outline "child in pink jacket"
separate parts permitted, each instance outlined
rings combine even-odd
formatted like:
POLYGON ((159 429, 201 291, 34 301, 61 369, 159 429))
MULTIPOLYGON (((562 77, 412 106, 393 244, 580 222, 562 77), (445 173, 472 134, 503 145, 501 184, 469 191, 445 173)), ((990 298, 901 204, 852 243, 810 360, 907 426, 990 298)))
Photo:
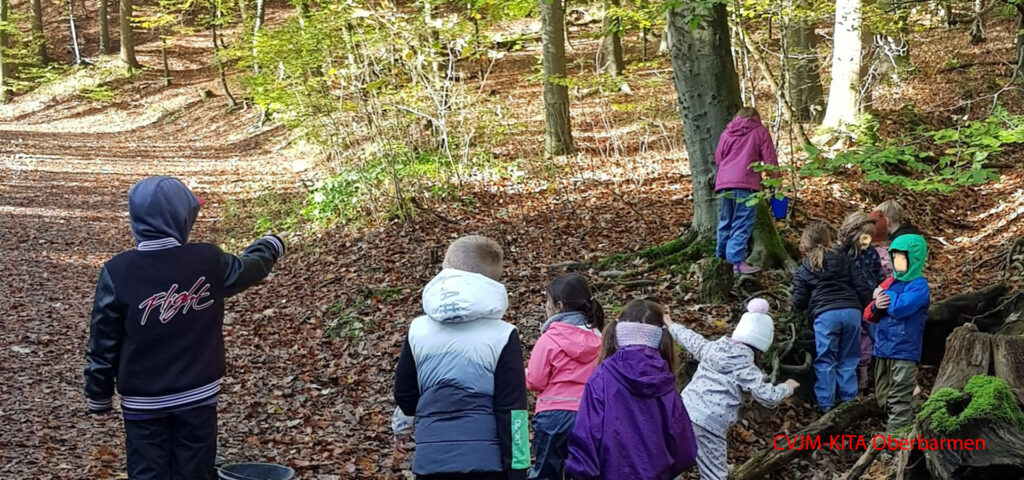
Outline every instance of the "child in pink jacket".
POLYGON ((542 335, 533 348, 526 376, 527 388, 537 393, 536 412, 533 422, 535 436, 534 443, 536 459, 528 479, 562 480, 564 466, 568 453, 568 438, 573 429, 586 382, 597 366, 602 341, 600 331, 604 324, 604 314, 602 308, 593 298, 588 282, 577 273, 558 276, 547 288, 546 312, 549 318, 542 327, 542 335))
POLYGON ((746 204, 747 197, 761 190, 762 174, 754 170, 753 165, 760 163, 774 166, 778 165, 776 149, 768 131, 763 125, 756 109, 744 106, 721 134, 715 154, 717 168, 715 191, 719 196, 719 220, 717 231, 716 255, 733 264, 735 273, 740 274, 756 273, 759 269, 747 264, 748 243, 753 230, 756 208, 746 204))

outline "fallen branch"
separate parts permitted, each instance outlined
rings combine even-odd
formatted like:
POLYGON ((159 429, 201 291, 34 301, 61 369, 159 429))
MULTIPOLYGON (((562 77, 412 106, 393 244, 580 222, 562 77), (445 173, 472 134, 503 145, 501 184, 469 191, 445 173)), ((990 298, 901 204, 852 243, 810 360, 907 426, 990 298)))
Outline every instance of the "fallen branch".
MULTIPOLYGON (((881 414, 882 410, 878 406, 873 395, 856 401, 844 403, 792 435, 801 438, 823 436, 847 430, 851 425, 864 418, 881 414)), ((755 480, 763 478, 770 473, 788 464, 798 457, 806 454, 813 449, 793 449, 777 450, 773 448, 758 453, 753 456, 745 463, 735 470, 730 477, 731 480, 755 480)))
POLYGON ((842 478, 842 480, 858 480, 873 462, 881 451, 881 449, 872 448, 868 448, 862 456, 857 461, 854 465, 842 478))

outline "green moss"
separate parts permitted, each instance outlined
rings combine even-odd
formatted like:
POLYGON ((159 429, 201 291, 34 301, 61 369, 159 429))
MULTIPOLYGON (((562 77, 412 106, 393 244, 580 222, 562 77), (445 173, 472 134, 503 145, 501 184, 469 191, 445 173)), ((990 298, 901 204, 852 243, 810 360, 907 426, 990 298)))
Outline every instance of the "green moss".
POLYGON ((943 388, 936 392, 928 399, 918 417, 919 420, 930 419, 930 428, 940 433, 952 433, 958 430, 969 421, 976 419, 985 419, 998 420, 1014 424, 1024 432, 1024 416, 1008 384, 1003 380, 996 377, 978 375, 971 378, 962 392, 951 388, 943 388))

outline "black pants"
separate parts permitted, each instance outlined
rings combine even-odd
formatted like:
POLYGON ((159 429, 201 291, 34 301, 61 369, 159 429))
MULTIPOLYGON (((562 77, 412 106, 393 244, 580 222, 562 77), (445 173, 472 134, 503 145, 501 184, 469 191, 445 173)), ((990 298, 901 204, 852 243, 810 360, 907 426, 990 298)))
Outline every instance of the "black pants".
POLYGON ((217 407, 214 405, 194 408, 165 417, 148 420, 125 420, 127 455, 127 467, 130 480, 207 480, 216 478, 214 466, 217 441, 217 407))

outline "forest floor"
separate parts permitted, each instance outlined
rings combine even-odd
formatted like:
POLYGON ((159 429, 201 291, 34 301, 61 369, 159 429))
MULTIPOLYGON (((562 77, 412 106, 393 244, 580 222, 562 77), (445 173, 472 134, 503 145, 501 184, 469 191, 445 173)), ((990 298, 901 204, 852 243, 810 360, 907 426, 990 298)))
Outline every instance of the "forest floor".
MULTIPOLYGON (((272 278, 229 302, 225 331, 229 362, 220 403, 220 445, 230 461, 277 461, 298 468, 301 478, 403 478, 391 446, 392 370, 408 323, 420 311, 419 290, 440 267, 436 262, 452 239, 471 232, 492 236, 507 248, 506 276, 511 307, 506 318, 521 328, 528 349, 536 339, 543 316, 543 289, 561 261, 594 262, 611 253, 636 250, 672 239, 683 231, 691 215, 688 169, 667 61, 638 74, 633 97, 602 93, 573 100, 574 130, 581 153, 553 162, 543 160, 540 87, 527 79, 537 51, 532 47, 496 62, 488 87, 500 93, 511 123, 523 125, 522 133, 493 148, 498 156, 534 158, 523 167, 530 181, 464 185, 473 206, 435 201, 411 221, 374 224, 356 231, 341 227, 287 236, 293 245, 272 278)), ((170 52, 176 83, 165 89, 154 70, 128 79, 109 74, 114 60, 104 59, 80 81, 108 74, 103 84, 114 92, 113 99, 95 100, 65 81, 27 94, 0 108, 0 280, 9 307, 0 322, 0 417, 0 474, 24 478, 124 478, 123 427, 118 416, 90 418, 81 393, 89 310, 97 271, 105 260, 132 246, 127 214, 127 190, 147 175, 176 175, 208 200, 192 238, 234 245, 252 229, 252 201, 272 190, 282 202, 304 197, 311 159, 289 147, 287 132, 270 124, 258 129, 255 109, 225 112, 222 96, 201 100, 200 88, 220 92, 208 50, 209 36, 197 35, 176 43, 170 52)), ((929 238, 933 254, 927 271, 936 299, 990 283, 999 273, 982 265, 1024 232, 1018 217, 1024 210, 1024 169, 1018 164, 1002 170, 999 182, 945 196, 906 194, 900 197, 929 238)), ((905 104, 916 105, 931 124, 944 127, 965 114, 964 99, 977 98, 977 110, 992 106, 983 85, 1009 76, 999 61, 1012 56, 1012 25, 992 26, 987 45, 968 47, 963 30, 923 32, 915 37, 914 64, 919 70, 903 87, 879 94, 878 109, 893 116, 905 104), (978 69, 944 63, 951 56, 978 69)), ((729 332, 740 306, 695 306, 683 299, 689 287, 687 276, 656 271, 653 286, 632 289, 610 284, 588 269, 608 312, 639 294, 675 298, 678 318, 711 337, 729 332)), ((884 193, 852 176, 812 180, 801 191, 793 223, 782 226, 784 235, 793 239, 811 217, 837 223, 850 211, 871 208, 884 193)), ((770 448, 773 433, 793 432, 818 416, 803 400, 790 399, 777 411, 750 404, 730 436, 730 462, 739 465, 758 449, 770 448)), ((775 478, 828 478, 849 468, 858 453, 823 451, 784 467, 775 478)), ((595 45, 584 41, 569 51, 583 69, 595 45)), ((156 44, 147 42, 138 49, 143 64, 158 65, 156 44)), ((1017 96, 1005 95, 1004 104, 1017 114, 1024 111, 1017 96)), ((848 433, 875 434, 878 421, 871 421, 848 433)), ((872 478, 884 478, 877 464, 872 478)))

